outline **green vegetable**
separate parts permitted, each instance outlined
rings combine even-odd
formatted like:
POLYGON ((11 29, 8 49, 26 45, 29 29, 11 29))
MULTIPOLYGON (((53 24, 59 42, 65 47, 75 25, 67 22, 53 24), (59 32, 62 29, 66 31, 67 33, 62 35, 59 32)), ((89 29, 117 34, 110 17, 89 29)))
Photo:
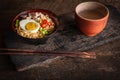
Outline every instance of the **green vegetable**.
POLYGON ((50 31, 46 30, 45 30, 42 28, 40 28, 40 32, 45 35, 47 35, 51 33, 50 31))
POLYGON ((19 20, 17 19, 15 23, 15 26, 18 27, 19 25, 19 20))
POLYGON ((48 34, 50 34, 54 31, 50 30, 49 29, 48 34))
POLYGON ((48 35, 48 31, 45 30, 41 32, 46 35, 47 33, 48 35))

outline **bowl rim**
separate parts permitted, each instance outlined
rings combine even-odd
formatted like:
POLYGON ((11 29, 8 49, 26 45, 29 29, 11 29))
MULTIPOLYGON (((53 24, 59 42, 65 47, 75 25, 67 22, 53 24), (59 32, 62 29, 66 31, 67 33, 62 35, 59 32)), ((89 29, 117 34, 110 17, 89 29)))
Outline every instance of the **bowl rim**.
POLYGON ((19 13, 13 18, 12 23, 12 29, 15 33, 23 38, 34 40, 37 39, 43 39, 47 37, 49 37, 54 34, 57 30, 59 24, 58 17, 56 14, 49 10, 43 9, 28 9, 30 10, 25 10, 19 13), (42 38, 30 38, 24 37, 18 34, 15 29, 15 24, 14 26, 15 21, 19 18, 19 16, 24 14, 31 13, 32 12, 40 12, 44 14, 46 14, 52 19, 55 24, 55 28, 53 32, 47 36, 42 38))

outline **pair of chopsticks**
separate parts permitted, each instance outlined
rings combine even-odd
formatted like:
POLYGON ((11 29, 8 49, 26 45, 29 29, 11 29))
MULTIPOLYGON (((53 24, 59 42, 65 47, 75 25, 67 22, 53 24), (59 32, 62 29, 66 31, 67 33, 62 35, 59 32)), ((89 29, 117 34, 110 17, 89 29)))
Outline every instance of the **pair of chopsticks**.
POLYGON ((4 54, 17 55, 17 54, 20 55, 27 55, 38 54, 42 56, 64 56, 75 57, 86 58, 95 59, 96 57, 96 53, 94 52, 76 52, 62 51, 38 51, 34 50, 22 49, 6 48, 0 48, 0 54, 4 54))

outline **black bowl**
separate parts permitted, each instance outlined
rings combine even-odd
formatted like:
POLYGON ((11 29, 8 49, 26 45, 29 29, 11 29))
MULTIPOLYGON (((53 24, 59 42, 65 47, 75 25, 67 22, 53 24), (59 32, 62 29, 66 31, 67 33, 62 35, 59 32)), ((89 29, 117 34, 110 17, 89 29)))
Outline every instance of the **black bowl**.
POLYGON ((45 43, 47 39, 53 36, 58 28, 59 22, 57 17, 56 14, 55 14, 52 12, 47 10, 41 9, 34 9, 32 10, 27 10, 20 13, 16 16, 15 17, 12 22, 12 28, 13 30, 17 35, 28 43, 31 43, 36 45, 37 44, 41 43, 45 43), (24 15, 32 12, 40 12, 47 15, 51 18, 55 25, 54 31, 50 34, 45 37, 41 38, 27 38, 20 35, 16 32, 15 27, 15 21, 22 15, 24 15))

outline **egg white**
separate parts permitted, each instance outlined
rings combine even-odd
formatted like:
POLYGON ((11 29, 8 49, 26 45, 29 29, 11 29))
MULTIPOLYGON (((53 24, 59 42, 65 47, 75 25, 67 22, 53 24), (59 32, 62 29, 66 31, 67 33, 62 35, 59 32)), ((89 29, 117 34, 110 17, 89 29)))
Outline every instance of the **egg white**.
POLYGON ((23 19, 25 20, 21 20, 19 24, 22 29, 32 33, 34 33, 38 32, 39 28, 40 28, 40 24, 34 20, 32 19, 23 19), (34 22, 37 26, 36 29, 32 30, 27 30, 25 27, 27 24, 28 23, 30 22, 34 22))

